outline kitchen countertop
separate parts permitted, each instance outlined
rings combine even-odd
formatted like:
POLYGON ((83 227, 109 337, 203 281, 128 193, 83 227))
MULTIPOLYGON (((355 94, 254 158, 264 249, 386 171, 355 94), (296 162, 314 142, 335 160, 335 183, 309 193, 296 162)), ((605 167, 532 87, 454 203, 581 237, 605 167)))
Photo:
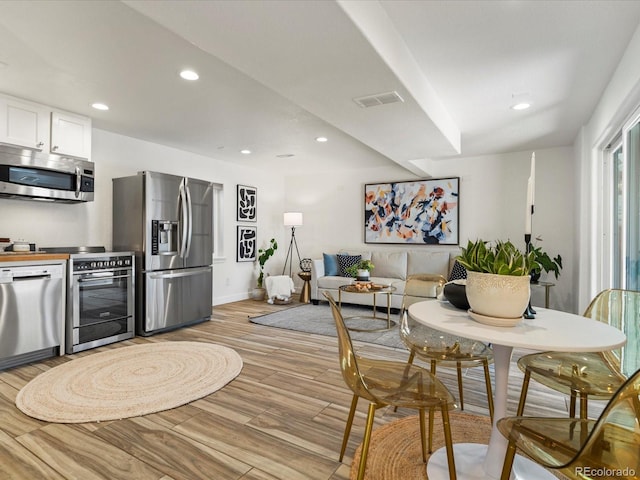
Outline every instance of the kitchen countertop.
POLYGON ((0 263, 5 262, 29 261, 52 260, 69 260, 69 254, 39 252, 0 252, 0 263))

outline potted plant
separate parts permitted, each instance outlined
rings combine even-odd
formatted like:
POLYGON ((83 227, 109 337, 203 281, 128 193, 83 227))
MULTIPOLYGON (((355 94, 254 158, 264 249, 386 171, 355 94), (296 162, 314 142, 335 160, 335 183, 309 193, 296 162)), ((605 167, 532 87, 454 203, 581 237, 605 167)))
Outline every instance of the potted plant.
POLYGON ((458 262, 467 269, 467 276, 466 293, 472 312, 478 316, 494 319, 512 319, 514 322, 494 322, 500 324, 517 323, 527 308, 530 296, 530 273, 533 269, 540 268, 533 252, 522 252, 511 242, 496 241, 494 246, 483 240, 478 240, 474 242, 469 241, 467 247, 462 249, 461 255, 457 257, 458 262))
MULTIPOLYGON (((549 272, 553 272, 556 279, 559 277, 560 271, 563 267, 562 262, 562 258, 559 254, 553 258, 550 257, 547 252, 543 251, 541 247, 537 246, 531 246, 530 251, 534 253, 534 257, 538 267, 533 269, 531 272, 531 282, 534 283, 538 281, 543 270, 548 274, 549 272)), ((541 241, 541 237, 537 237, 536 240, 541 241)))
POLYGON ((264 300, 265 296, 265 290, 263 286, 264 276, 264 268, 267 261, 271 256, 273 256, 278 247, 276 240, 272 238, 269 243, 269 246, 265 249, 259 249, 257 258, 259 265, 259 275, 257 279, 257 285, 252 294, 252 298, 259 300, 264 300))
POLYGON ((375 267, 371 260, 366 259, 362 259, 356 264, 346 268, 345 271, 347 274, 353 277, 360 281, 365 281, 369 280, 370 276, 370 271, 375 267))

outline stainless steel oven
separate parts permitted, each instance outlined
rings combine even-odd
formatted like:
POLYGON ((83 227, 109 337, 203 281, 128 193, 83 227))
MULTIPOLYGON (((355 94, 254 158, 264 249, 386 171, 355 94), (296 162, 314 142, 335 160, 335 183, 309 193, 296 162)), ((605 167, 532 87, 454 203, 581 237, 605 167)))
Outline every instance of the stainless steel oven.
POLYGON ((69 261, 68 294, 66 334, 66 353, 73 353, 126 339, 133 338, 135 330, 134 305, 135 279, 133 254, 129 252, 72 254, 69 261))

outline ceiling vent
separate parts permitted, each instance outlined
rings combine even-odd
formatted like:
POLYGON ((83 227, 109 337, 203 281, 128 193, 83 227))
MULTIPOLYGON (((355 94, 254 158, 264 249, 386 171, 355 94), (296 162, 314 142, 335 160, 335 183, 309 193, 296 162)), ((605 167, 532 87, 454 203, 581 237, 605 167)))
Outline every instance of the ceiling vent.
POLYGON ((360 107, 365 108, 373 107, 374 106, 387 104, 400 102, 404 102, 403 98, 395 91, 391 91, 393 92, 388 92, 372 95, 355 98, 353 99, 360 107))

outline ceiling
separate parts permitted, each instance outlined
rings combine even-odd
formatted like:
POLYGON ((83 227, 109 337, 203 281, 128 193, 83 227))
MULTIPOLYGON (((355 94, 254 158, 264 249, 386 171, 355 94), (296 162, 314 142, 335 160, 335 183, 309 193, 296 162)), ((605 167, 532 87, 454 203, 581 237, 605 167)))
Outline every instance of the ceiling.
POLYGON ((415 0, 323 1, 188 1, 13 1, 0 1, 0 91, 93 117, 94 127, 231 162, 295 174, 342 168, 376 168, 394 162, 419 175, 427 175, 431 162, 459 156, 470 156, 572 145, 581 125, 586 124, 640 21, 640 1, 421 1, 415 0), (395 91, 404 101, 361 108, 353 98, 395 91), (533 107, 523 111, 509 109, 515 97, 529 97, 533 107), (177 73, 186 66, 199 72, 199 81, 183 81, 177 73), (89 105, 98 100, 111 106, 108 112, 94 111, 89 105), (328 137, 326 144, 314 141, 317 136, 328 137), (238 152, 245 148, 253 152, 248 156, 238 152))

